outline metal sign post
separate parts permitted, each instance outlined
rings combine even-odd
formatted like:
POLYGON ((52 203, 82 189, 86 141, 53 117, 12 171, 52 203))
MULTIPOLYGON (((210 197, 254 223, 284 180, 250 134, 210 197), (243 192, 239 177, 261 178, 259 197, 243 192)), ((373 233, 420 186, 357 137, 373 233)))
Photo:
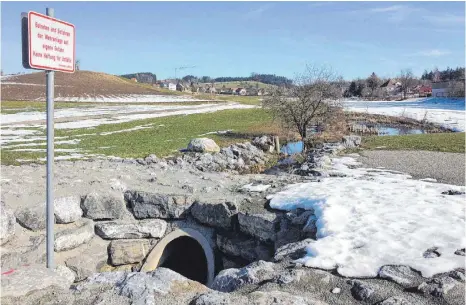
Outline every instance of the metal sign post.
MULTIPOLYGON (((53 269, 55 268, 54 257, 54 208, 53 185, 53 173, 54 151, 54 71, 49 69, 46 73, 46 92, 47 122, 47 128, 46 132, 47 142, 47 155, 46 172, 47 176, 46 187, 46 246, 47 268, 53 269)), ((54 17, 54 8, 46 8, 46 16, 54 17)))
POLYGON ((23 56, 22 60, 24 68, 43 70, 46 74, 46 88, 47 128, 46 132, 47 140, 46 177, 46 246, 47 268, 55 269, 54 254, 54 219, 53 172, 54 150, 54 71, 60 71, 72 74, 75 70, 75 30, 74 25, 54 18, 54 10, 51 8, 46 8, 46 16, 35 12, 21 13, 23 56))

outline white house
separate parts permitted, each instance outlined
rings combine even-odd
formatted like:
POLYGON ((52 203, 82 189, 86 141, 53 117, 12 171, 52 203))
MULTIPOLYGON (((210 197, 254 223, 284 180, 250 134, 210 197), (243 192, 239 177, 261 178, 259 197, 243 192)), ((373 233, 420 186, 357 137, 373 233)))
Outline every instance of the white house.
POLYGON ((447 81, 443 82, 438 82, 432 83, 432 97, 448 97, 449 93, 449 89, 450 83, 447 81))

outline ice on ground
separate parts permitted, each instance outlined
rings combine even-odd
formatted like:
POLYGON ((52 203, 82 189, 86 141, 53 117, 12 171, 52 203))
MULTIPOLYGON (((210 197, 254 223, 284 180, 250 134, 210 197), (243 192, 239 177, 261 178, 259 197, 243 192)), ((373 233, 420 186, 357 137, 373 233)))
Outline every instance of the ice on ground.
POLYGON ((243 186, 242 189, 251 192, 262 192, 266 190, 272 186, 270 185, 266 185, 262 184, 254 185, 252 183, 243 186))
POLYGON ((390 102, 386 101, 347 101, 344 103, 346 110, 357 112, 365 112, 373 114, 378 114, 392 116, 401 116, 417 120, 421 120, 425 119, 429 122, 436 123, 456 131, 465 131, 465 100, 455 99, 440 99, 430 98, 421 100, 411 101, 390 102))
POLYGON ((407 265, 421 272, 423 276, 429 277, 442 272, 447 272, 455 268, 465 268, 464 257, 453 254, 457 249, 466 247, 465 228, 465 195, 449 196, 440 194, 447 189, 465 191, 465 187, 433 183, 410 179, 409 175, 378 169, 344 169, 345 164, 357 164, 355 160, 351 162, 347 159, 342 161, 333 160, 335 165, 347 173, 353 172, 352 177, 336 178, 325 178, 318 182, 295 184, 289 186, 283 191, 269 196, 271 208, 288 211, 299 208, 315 211, 317 231, 317 240, 307 246, 307 255, 298 261, 308 266, 325 269, 336 269, 340 275, 351 277, 375 277, 382 265, 407 265), (424 258, 423 253, 430 247, 436 247, 441 256, 434 258, 424 258))
POLYGON ((437 182, 437 180, 433 178, 423 178, 425 179, 420 179, 421 181, 430 182, 437 182))

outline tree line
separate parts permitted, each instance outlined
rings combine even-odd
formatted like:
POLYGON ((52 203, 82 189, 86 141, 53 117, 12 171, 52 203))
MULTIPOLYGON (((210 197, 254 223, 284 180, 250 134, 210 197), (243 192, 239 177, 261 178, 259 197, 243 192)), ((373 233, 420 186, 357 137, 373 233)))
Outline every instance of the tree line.
POLYGON ((440 81, 447 81, 458 80, 456 81, 464 80, 465 72, 465 68, 463 67, 458 67, 454 69, 447 67, 447 69, 443 70, 434 69, 434 70, 429 71, 425 70, 421 76, 421 80, 440 81))
POLYGON ((182 78, 183 81, 188 82, 199 82, 203 83, 224 82, 234 82, 241 81, 239 82, 254 81, 261 82, 266 84, 273 85, 291 85, 293 81, 283 76, 278 76, 274 74, 263 74, 253 73, 247 77, 222 77, 212 78, 208 76, 197 77, 192 75, 187 75, 182 78))

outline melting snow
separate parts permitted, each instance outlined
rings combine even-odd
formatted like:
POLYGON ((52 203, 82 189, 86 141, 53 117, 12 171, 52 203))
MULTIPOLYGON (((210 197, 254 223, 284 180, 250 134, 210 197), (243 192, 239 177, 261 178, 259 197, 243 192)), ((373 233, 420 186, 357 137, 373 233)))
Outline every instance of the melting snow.
POLYGON ((262 184, 254 185, 252 183, 243 186, 242 189, 252 192, 262 192, 266 190, 272 186, 270 185, 266 185, 262 184))
POLYGON ((441 272, 447 272, 455 268, 465 268, 464 257, 453 254, 457 249, 466 247, 465 228, 465 195, 455 196, 442 195, 441 192, 450 189, 464 191, 464 187, 414 180, 408 175, 393 171, 361 168, 351 170, 346 166, 359 164, 352 158, 333 159, 335 168, 351 176, 342 178, 324 178, 319 182, 295 184, 289 186, 283 191, 268 197, 272 208, 283 210, 302 208, 315 211, 318 240, 308 245, 306 256, 299 261, 307 266, 325 269, 336 269, 340 275, 351 277, 369 277, 376 276, 380 267, 389 264, 410 266, 428 277, 441 272), (442 256, 434 258, 424 258, 422 253, 433 246, 437 247, 442 256))

